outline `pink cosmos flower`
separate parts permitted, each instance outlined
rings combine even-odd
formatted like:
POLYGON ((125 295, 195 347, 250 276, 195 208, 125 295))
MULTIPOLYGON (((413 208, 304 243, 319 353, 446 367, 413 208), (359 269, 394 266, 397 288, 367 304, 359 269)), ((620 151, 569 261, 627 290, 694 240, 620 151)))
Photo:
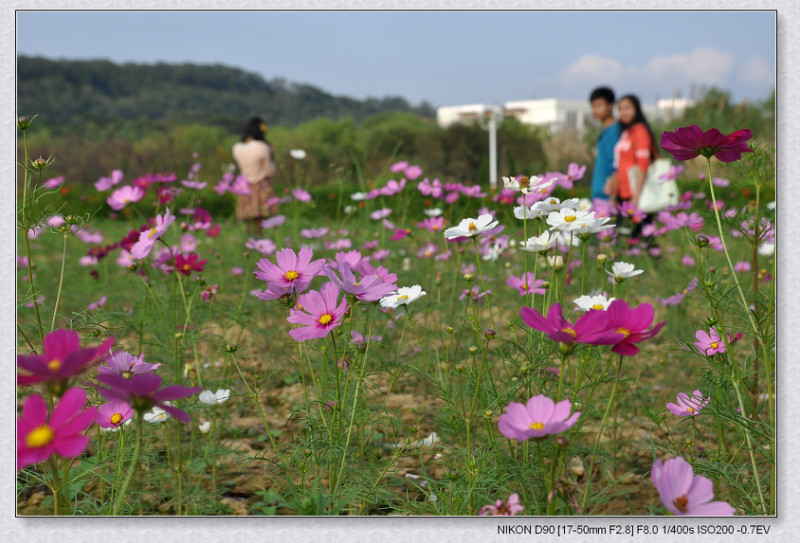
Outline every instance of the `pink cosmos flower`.
POLYGON ((621 338, 620 334, 608 329, 607 320, 607 313, 612 306, 607 311, 597 310, 591 310, 581 315, 574 325, 563 317, 561 303, 551 305, 546 318, 533 308, 523 307, 520 312, 523 320, 527 325, 542 332, 555 341, 568 344, 575 343, 581 343, 597 345, 607 345, 617 343, 621 338))
POLYGON ((407 181, 405 178, 398 182, 395 180, 389 180, 385 186, 378 190, 379 195, 386 196, 391 196, 400 192, 407 185, 407 181))
POLYGON ((415 165, 410 165, 405 170, 405 176, 410 180, 415 180, 422 175, 423 171, 419 166, 415 165))
POLYGON ((654 463, 651 472, 653 483, 659 493, 659 497, 663 505, 674 515, 687 516, 732 516, 735 510, 729 503, 721 501, 710 501, 714 498, 712 481, 700 475, 694 475, 692 466, 682 458, 677 457, 662 463, 659 459, 654 463))
POLYGON ((361 262, 366 259, 362 256, 360 251, 355 250, 344 252, 344 251, 336 253, 335 258, 336 263, 340 265, 344 264, 354 269, 356 269, 360 266, 361 262))
POLYGON ((104 306, 107 301, 107 296, 103 296, 97 301, 89 304, 87 307, 88 310, 94 310, 104 306))
POLYGON ((409 165, 410 164, 406 161, 402 161, 394 164, 390 166, 390 171, 394 173, 399 173, 397 172, 404 171, 409 165))
POLYGON ((658 179, 673 180, 677 179, 685 169, 685 167, 681 165, 671 165, 667 173, 661 175, 658 179))
POLYGON ((199 260, 199 255, 196 253, 191 253, 187 255, 180 253, 175 256, 175 268, 181 275, 191 275, 192 271, 200 273, 204 271, 204 266, 207 262, 207 259, 199 260))
POLYGON ((251 238, 245 243, 245 247, 251 249, 255 250, 267 256, 271 255, 277 247, 274 242, 268 239, 257 239, 251 238))
POLYGON ((75 236, 85 243, 90 244, 98 244, 103 242, 103 235, 99 232, 89 232, 83 229, 75 231, 75 236))
POLYGON ((20 371, 17 377, 17 385, 26 385, 41 382, 62 382, 85 371, 97 363, 104 354, 108 351, 116 339, 110 338, 97 347, 81 349, 78 333, 72 330, 60 329, 49 333, 45 337, 43 347, 43 354, 35 355, 17 355, 17 365, 20 371))
POLYGON ((311 291, 298 297, 298 309, 291 309, 287 322, 304 326, 290 330, 291 337, 297 341, 302 341, 324 337, 332 330, 341 324, 344 315, 348 308, 345 297, 337 304, 340 289, 333 283, 327 283, 318 291, 311 291))
POLYGON ((746 261, 738 261, 734 266, 734 271, 737 272, 747 272, 751 271, 751 266, 750 262, 746 261))
POLYGON ((185 180, 181 182, 183 186, 188 188, 197 190, 201 190, 207 186, 207 182, 202 182, 190 180, 185 180))
POLYGON ((325 227, 313 229, 303 229, 299 232, 301 236, 307 239, 315 239, 323 237, 329 233, 329 229, 325 227))
POLYGON ((119 351, 115 353, 109 353, 105 355, 105 365, 98 366, 98 374, 116 374, 128 379, 133 375, 152 372, 162 365, 160 363, 152 364, 144 362, 144 352, 137 357, 125 351, 119 351))
POLYGON ((416 226, 420 228, 425 229, 431 232, 435 233, 443 229, 444 225, 444 218, 440 216, 441 217, 429 217, 422 221, 417 223, 416 226))
POLYGON ((666 404, 667 409, 676 416, 684 417, 697 415, 709 402, 710 398, 703 398, 702 394, 699 390, 695 390, 691 396, 683 392, 679 392, 677 396, 677 404, 670 402, 666 404))
POLYGON ((216 299, 217 292, 219 284, 215 284, 210 286, 206 286, 201 293, 201 298, 204 302, 208 302, 216 299))
POLYGON ((413 232, 409 229, 403 228, 399 229, 397 229, 390 239, 393 241, 398 241, 411 234, 413 232))
POLYGON ((284 224, 286 220, 286 215, 277 215, 266 219, 261 222, 261 227, 265 229, 271 229, 284 224))
POLYGON ((631 218, 634 222, 638 223, 639 222, 646 217, 646 214, 635 206, 632 202, 623 202, 619 208, 620 213, 625 217, 631 218))
POLYGON ((38 394, 30 395, 24 403, 22 417, 17 419, 17 471, 28 465, 40 463, 48 459, 54 453, 62 457, 73 458, 80 456, 89 444, 89 437, 82 434, 95 419, 97 409, 93 407, 85 408, 87 398, 85 391, 79 388, 73 388, 66 391, 48 419, 48 410, 44 399, 38 394))
POLYGON ((417 188, 423 195, 427 196, 431 196, 434 198, 441 199, 443 195, 443 190, 442 185, 439 179, 435 179, 431 182, 426 177, 424 180, 418 183, 417 188))
POLYGON ((639 350, 635 344, 655 336, 664 325, 665 321, 660 322, 651 329, 646 329, 652 324, 654 317, 654 310, 651 304, 645 303, 632 310, 624 300, 614 300, 605 313, 608 317, 607 326, 608 330, 616 333, 622 340, 614 345, 612 352, 625 356, 635 356, 639 350))
POLYGON ((697 330, 696 335, 696 341, 694 344, 700 352, 707 356, 711 356, 715 354, 725 352, 725 345, 717 331, 712 326, 710 329, 710 333, 708 333, 703 330, 697 330))
POLYGON ((122 210, 127 204, 139 201, 145 194, 143 190, 138 187, 129 186, 125 186, 116 190, 107 198, 107 202, 110 207, 116 211, 122 210))
POLYGON ((539 395, 530 398, 526 404, 511 402, 506 408, 506 412, 500 415, 498 426, 501 433, 509 439, 515 439, 521 442, 531 438, 542 438, 547 435, 561 433, 572 427, 578 420, 581 412, 576 412, 570 416, 571 408, 571 403, 568 399, 555 403, 548 396, 539 395))
POLYGON ((250 195, 250 185, 248 180, 245 176, 239 175, 234 180, 231 184, 229 189, 231 193, 238 195, 250 195))
POLYGON ((388 208, 384 208, 375 211, 370 214, 370 218, 374 220, 379 220, 383 219, 387 217, 392 213, 392 209, 388 208))
POLYGON ((292 190, 292 196, 297 200, 301 202, 306 203, 310 202, 312 198, 310 193, 305 190, 301 188, 297 188, 292 190))
POLYGON ((244 271, 243 268, 236 266, 238 267, 232 267, 231 270, 231 275, 238 276, 238 275, 242 275, 244 271))
POLYGON ((102 177, 96 182, 93 184, 98 191, 103 192, 118 184, 122 180, 123 176, 123 172, 119 170, 114 170, 111 175, 111 177, 102 177))
POLYGON ((683 266, 690 267, 695 265, 695 259, 689 255, 684 255, 681 261, 683 266))
POLYGON ((94 266, 98 264, 98 260, 95 256, 83 256, 79 258, 79 265, 86 267, 89 266, 94 266))
POLYGON ((672 132, 664 132, 661 136, 661 148, 672 154, 676 159, 681 161, 690 160, 701 155, 708 158, 715 155, 721 162, 734 162, 739 160, 743 152, 753 152, 747 146, 746 141, 752 138, 752 132, 748 130, 738 130, 726 136, 714 127, 705 132, 696 125, 688 127, 679 128, 672 132))
POLYGON ((543 279, 535 280, 535 275, 531 272, 527 272, 527 275, 523 274, 523 276, 512 276, 507 279, 507 284, 512 288, 519 291, 520 295, 523 296, 530 294, 532 290, 536 294, 544 295, 546 291, 540 287, 543 282, 543 279))
POLYGON ((386 283, 377 275, 365 275, 357 279, 351 266, 347 264, 340 264, 336 270, 329 266, 324 266, 323 270, 325 274, 337 287, 345 292, 354 296, 359 300, 369 302, 377 301, 397 290, 397 284, 386 283), (341 275, 341 280, 336 273, 337 269, 341 275))
POLYGON ((175 216, 171 214, 168 207, 163 216, 159 214, 156 218, 155 222, 155 226, 147 230, 142 231, 139 236, 138 241, 131 247, 130 252, 133 257, 140 260, 145 258, 150 252, 157 241, 166 231, 170 225, 174 222, 175 216))
POLYGON ((518 493, 512 493, 505 504, 502 500, 496 500, 495 504, 486 505, 482 507, 479 513, 480 516, 513 516, 524 511, 524 506, 521 505, 518 493))
POLYGON ((311 261, 313 254, 313 249, 304 246, 297 254, 290 248, 279 250, 276 254, 276 265, 264 258, 257 262, 258 271, 253 272, 256 277, 278 287, 288 289, 295 292, 301 292, 307 288, 313 278, 319 274, 324 260, 311 261))
POLYGON ((46 189, 54 189, 60 187, 64 182, 64 176, 61 176, 49 179, 46 182, 42 183, 42 187, 46 189))
POLYGON ((431 242, 429 242, 418 249, 416 253, 417 257, 421 259, 432 258, 438 251, 438 246, 431 242))
POLYGON ((161 388, 163 380, 161 376, 151 373, 135 374, 128 378, 115 374, 98 374, 97 381, 112 388, 97 387, 98 393, 109 401, 122 401, 132 406, 140 415, 156 406, 162 409, 182 422, 190 422, 191 418, 187 413, 169 404, 168 402, 196 394, 202 390, 200 387, 187 387, 179 385, 172 385, 161 388))
POLYGON ((97 409, 96 421, 101 428, 118 428, 123 425, 126 421, 131 419, 133 415, 133 410, 131 406, 125 402, 121 401, 113 401, 100 405, 97 409))

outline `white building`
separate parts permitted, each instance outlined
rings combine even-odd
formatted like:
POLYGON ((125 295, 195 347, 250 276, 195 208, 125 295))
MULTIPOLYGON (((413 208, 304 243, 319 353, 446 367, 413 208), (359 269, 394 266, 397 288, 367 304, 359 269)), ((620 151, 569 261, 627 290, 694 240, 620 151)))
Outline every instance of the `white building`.
MULTIPOLYGON (((503 116, 518 118, 521 123, 538 126, 545 126, 552 133, 570 129, 581 135, 589 125, 595 122, 592 115, 590 102, 586 101, 550 98, 546 99, 509 101, 503 105, 503 116)), ((471 105, 441 107, 437 109, 437 123, 443 128, 459 122, 464 123, 473 122, 481 116, 487 116, 490 106, 482 104, 469 104, 471 105)), ((643 112, 647 118, 653 120, 671 119, 682 114, 685 109, 694 103, 690 100, 679 98, 659 100, 656 105, 642 104, 643 112)))

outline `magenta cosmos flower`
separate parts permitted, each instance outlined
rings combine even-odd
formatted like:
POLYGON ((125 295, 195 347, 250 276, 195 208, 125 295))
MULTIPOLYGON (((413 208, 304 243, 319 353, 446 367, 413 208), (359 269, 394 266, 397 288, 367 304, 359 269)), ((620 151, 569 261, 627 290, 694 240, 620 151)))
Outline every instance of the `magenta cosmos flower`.
POLYGON ((532 293, 544 295, 545 291, 541 286, 544 280, 540 279, 536 280, 534 275, 531 271, 521 276, 510 276, 507 280, 507 285, 518 291, 521 297, 532 293))
POLYGON ((691 396, 683 392, 679 392, 677 396, 677 404, 670 402, 666 404, 667 409, 676 416, 684 417, 697 415, 709 402, 711 398, 703 398, 702 394, 699 390, 695 390, 691 396))
POLYGON ((608 330, 619 335, 621 340, 614 345, 612 352, 625 356, 634 356, 640 351, 635 344, 655 336, 666 323, 662 321, 648 330, 654 319, 654 310, 651 304, 645 303, 632 310, 624 300, 616 300, 611 303, 606 311, 608 330))
POLYGON ((325 336, 332 330, 341 324, 343 316, 348 308, 345 298, 337 305, 339 293, 338 287, 332 283, 327 283, 318 291, 311 291, 298 297, 297 309, 290 310, 290 315, 286 320, 291 323, 303 325, 303 327, 290 330, 291 337, 297 341, 320 338, 325 336))
POLYGON ((703 330, 698 330, 696 333, 696 341, 694 344, 700 352, 707 356, 711 356, 715 354, 725 352, 725 346, 718 332, 711 326, 709 334, 703 330))
POLYGON ((364 275, 357 279, 351 266, 346 263, 341 263, 335 268, 326 265, 322 268, 326 276, 340 289, 362 301, 369 302, 377 301, 397 290, 397 285, 392 283, 385 283, 377 274, 369 275, 364 275), (341 276, 341 280, 336 272, 337 270, 341 276))
POLYGON ((550 307, 546 318, 533 308, 525 307, 521 309, 520 314, 525 324, 544 333, 553 340, 562 343, 581 343, 597 345, 606 345, 618 343, 621 336, 614 331, 608 329, 606 311, 593 310, 583 314, 573 325, 563 317, 561 305, 555 304, 550 307))
POLYGON ((97 347, 81 349, 78 333, 72 330, 60 329, 46 335, 44 341, 43 355, 17 355, 17 366, 21 370, 17 377, 17 385, 26 385, 44 381, 49 382, 64 382, 68 379, 85 371, 101 359, 104 354, 109 351, 115 340, 110 338, 97 347))
POLYGON ((722 134, 718 129, 713 128, 705 132, 696 125, 688 127, 679 128, 672 132, 664 132, 661 136, 661 147, 673 155, 675 159, 683 161, 692 159, 700 155, 709 158, 715 155, 721 162, 734 162, 739 160, 743 152, 751 152, 746 143, 752 136, 752 132, 748 130, 739 130, 727 135, 722 134))
POLYGON ((175 258, 175 269, 180 273, 184 275, 190 275, 192 271, 201 272, 204 270, 204 265, 207 263, 207 259, 199 260, 199 255, 196 253, 191 253, 185 257, 181 252, 175 258))
POLYGON ((486 505, 482 507, 479 513, 480 516, 512 516, 524 511, 524 507, 520 502, 518 493, 514 493, 509 496, 507 503, 505 503, 501 500, 496 500, 495 504, 486 505))
POLYGON ((507 438, 522 441, 532 438, 541 438, 547 435, 560 433, 569 429, 577 422, 580 412, 576 412, 570 416, 571 403, 568 399, 555 403, 549 397, 542 395, 531 397, 526 404, 511 402, 506 408, 506 413, 499 415, 499 430, 507 438))
POLYGON ((97 409, 93 407, 84 410, 86 402, 86 394, 82 389, 73 388, 66 391, 48 419, 48 410, 44 399, 38 394, 30 395, 24 403, 22 417, 17 420, 17 469, 45 461, 54 453, 62 457, 73 458, 82 454, 88 445, 89 437, 82 434, 95 419, 97 409))
POLYGON ((116 400, 100 405, 97 409, 96 421, 101 428, 107 429, 118 428, 133 417, 133 409, 128 403, 116 400))
POLYGON ((256 277, 269 283, 269 288, 273 290, 284 290, 290 292, 302 292, 307 288, 313 278, 319 274, 324 260, 311 261, 313 254, 313 250, 307 247, 302 247, 297 255, 291 248, 282 249, 276 253, 276 265, 264 257, 257 264, 258 270, 254 272, 256 277))
POLYGON ((729 503, 721 501, 711 501, 714 497, 712 482, 705 477, 693 474, 692 466, 682 458, 678 457, 662 463, 659 459, 653 464, 651 474, 654 485, 658 491, 663 505, 674 515, 687 516, 732 516, 735 510, 729 503))
POLYGON ((151 373, 133 375, 128 379, 116 374, 101 374, 96 377, 100 383, 110 386, 111 388, 97 387, 98 392, 109 401, 121 401, 129 404, 135 410, 141 414, 157 406, 183 422, 190 422, 191 419, 188 414, 166 402, 190 396, 201 391, 201 387, 187 387, 179 385, 172 385, 160 388, 163 381, 162 377, 151 373))
POLYGON ((171 214, 168 207, 163 216, 159 214, 155 220, 155 226, 149 229, 142 231, 139 235, 138 241, 131 247, 130 252, 135 259, 143 259, 148 255, 159 238, 165 233, 168 228, 175 220, 175 216, 171 214))

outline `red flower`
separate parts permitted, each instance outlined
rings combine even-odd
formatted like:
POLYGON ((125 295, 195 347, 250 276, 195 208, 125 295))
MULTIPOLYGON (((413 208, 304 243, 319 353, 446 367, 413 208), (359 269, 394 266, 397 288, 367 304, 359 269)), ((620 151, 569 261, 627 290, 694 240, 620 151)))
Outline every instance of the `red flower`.
POLYGON ((207 259, 205 259, 198 261, 199 255, 195 253, 191 253, 187 256, 185 256, 180 252, 175 258, 175 270, 184 275, 190 275, 192 271, 202 272, 207 261, 207 259))
POLYGON ((745 142, 752 137, 752 132, 748 130, 738 130, 726 136, 717 129, 713 128, 705 132, 696 125, 688 127, 679 128, 672 132, 664 132, 661 136, 661 148, 670 153, 678 160, 689 160, 701 155, 708 158, 715 156, 722 162, 734 162, 741 159, 741 154, 745 152, 752 152, 745 142))

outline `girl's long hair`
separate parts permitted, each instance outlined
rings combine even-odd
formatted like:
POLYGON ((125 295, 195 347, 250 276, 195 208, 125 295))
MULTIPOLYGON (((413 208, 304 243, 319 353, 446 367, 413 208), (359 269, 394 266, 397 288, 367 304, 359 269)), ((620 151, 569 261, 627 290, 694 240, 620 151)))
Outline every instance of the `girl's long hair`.
POLYGON ((620 120, 620 124, 623 130, 627 130, 637 123, 643 124, 649 133, 651 140, 651 160, 655 160, 657 152, 656 142, 651 128, 644 114, 638 97, 632 94, 628 94, 623 96, 618 100, 618 104, 624 100, 630 101, 634 107, 635 111, 635 115, 633 119, 630 123, 623 123, 620 120))
POLYGON ((241 141, 244 142, 249 138, 256 140, 265 141, 265 131, 261 127, 266 124, 264 120, 259 117, 252 117, 244 129, 241 141))

